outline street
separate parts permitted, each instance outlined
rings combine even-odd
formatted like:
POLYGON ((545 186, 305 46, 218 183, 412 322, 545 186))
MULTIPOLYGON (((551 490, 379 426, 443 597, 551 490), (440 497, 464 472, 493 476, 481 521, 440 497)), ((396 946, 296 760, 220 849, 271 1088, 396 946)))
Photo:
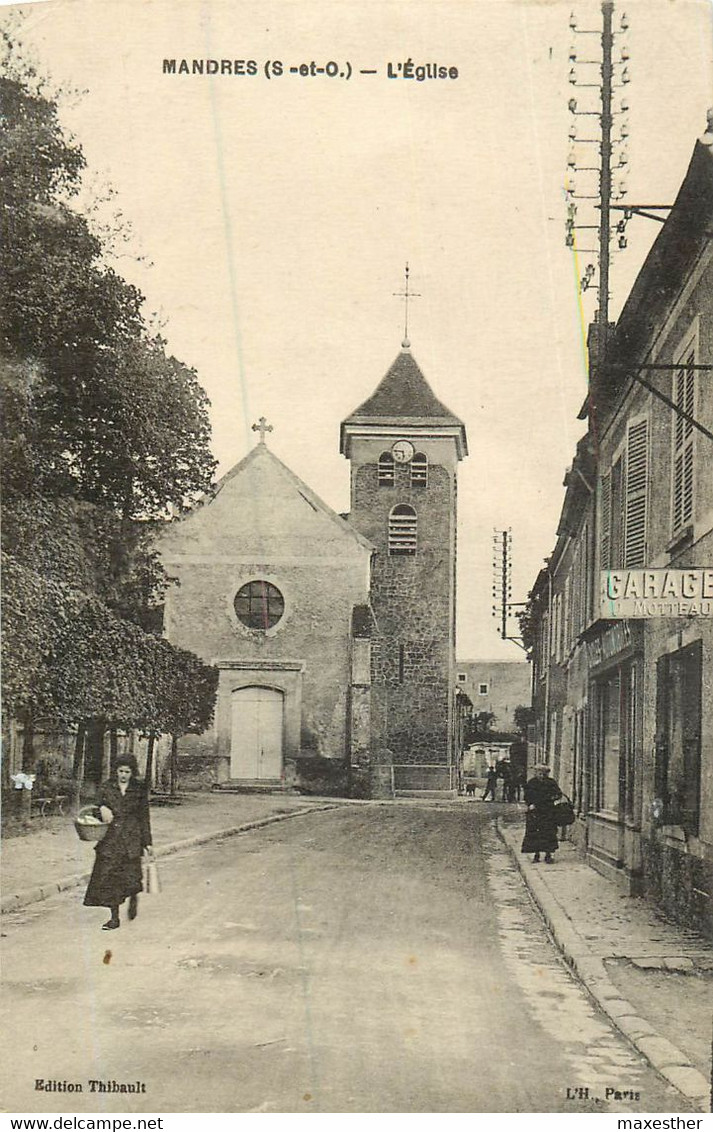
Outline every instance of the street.
POLYGON ((82 907, 82 888, 4 918, 3 1045, 6 1110, 78 1112, 434 1112, 687 1111, 679 1096, 656 1075, 591 1003, 561 961, 496 831, 490 806, 356 806, 299 817, 160 860, 162 894, 141 898, 138 919, 113 932, 101 932, 104 912, 82 907), (146 1086, 138 1092, 91 1092, 89 1081, 146 1086), (81 1086, 81 1092, 35 1090, 36 1080, 81 1086))

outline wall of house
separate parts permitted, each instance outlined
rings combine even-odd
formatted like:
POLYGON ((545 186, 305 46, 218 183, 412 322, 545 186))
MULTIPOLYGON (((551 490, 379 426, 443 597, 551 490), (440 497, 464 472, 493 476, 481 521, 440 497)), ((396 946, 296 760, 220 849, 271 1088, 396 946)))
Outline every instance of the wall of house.
POLYGON ((473 703, 473 712, 492 712, 494 716, 493 729, 497 731, 516 731, 514 713, 517 707, 531 704, 531 666, 525 661, 499 661, 457 660, 456 665, 456 686, 467 694, 473 703), (487 685, 487 692, 482 693, 480 689, 483 684, 487 685))

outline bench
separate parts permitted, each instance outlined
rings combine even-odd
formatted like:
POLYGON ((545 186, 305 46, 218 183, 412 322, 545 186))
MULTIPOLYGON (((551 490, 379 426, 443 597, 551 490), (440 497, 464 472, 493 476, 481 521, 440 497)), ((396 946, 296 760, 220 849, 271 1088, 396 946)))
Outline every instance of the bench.
POLYGON ((64 815, 64 811, 63 807, 68 797, 67 795, 58 795, 36 796, 32 795, 31 804, 34 815, 43 817, 47 816, 53 812, 59 815, 64 815))

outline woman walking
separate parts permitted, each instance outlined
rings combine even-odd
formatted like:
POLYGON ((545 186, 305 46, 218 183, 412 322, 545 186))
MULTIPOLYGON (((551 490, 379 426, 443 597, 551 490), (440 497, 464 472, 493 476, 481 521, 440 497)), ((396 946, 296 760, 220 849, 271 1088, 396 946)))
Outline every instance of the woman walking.
POLYGON ((527 807, 525 832, 521 852, 534 852, 533 862, 540 862, 540 852, 545 852, 545 863, 549 864, 553 863, 552 854, 558 847, 555 801, 563 795, 556 781, 550 778, 550 767, 542 762, 534 767, 534 777, 527 782, 524 789, 524 797, 527 807))
POLYGON ((138 768, 133 756, 121 756, 115 766, 114 777, 102 784, 98 800, 102 822, 107 823, 109 827, 104 838, 95 845, 96 858, 84 900, 84 905, 110 908, 110 918, 103 926, 103 931, 120 928, 119 908, 125 899, 129 898, 128 917, 131 921, 136 917, 138 908, 138 893, 143 889, 141 859, 143 850, 150 851, 152 842, 147 791, 138 779, 138 768))

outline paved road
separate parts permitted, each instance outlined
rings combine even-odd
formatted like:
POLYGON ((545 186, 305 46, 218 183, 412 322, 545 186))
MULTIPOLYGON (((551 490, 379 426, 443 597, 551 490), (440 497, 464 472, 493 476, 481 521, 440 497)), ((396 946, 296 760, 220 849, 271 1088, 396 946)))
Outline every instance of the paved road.
POLYGON ((163 893, 142 899, 139 918, 116 932, 101 932, 102 910, 82 908, 79 889, 4 918, 3 1067, 6 1111, 420 1112, 685 1111, 680 1101, 593 1007, 561 962, 492 826, 492 811, 461 807, 354 807, 294 819, 161 861, 163 893), (145 1082, 146 1094, 90 1093, 88 1081, 145 1082), (83 1092, 38 1092, 34 1079, 82 1084, 83 1092), (639 1093, 639 1100, 606 1100, 606 1089, 639 1093))

